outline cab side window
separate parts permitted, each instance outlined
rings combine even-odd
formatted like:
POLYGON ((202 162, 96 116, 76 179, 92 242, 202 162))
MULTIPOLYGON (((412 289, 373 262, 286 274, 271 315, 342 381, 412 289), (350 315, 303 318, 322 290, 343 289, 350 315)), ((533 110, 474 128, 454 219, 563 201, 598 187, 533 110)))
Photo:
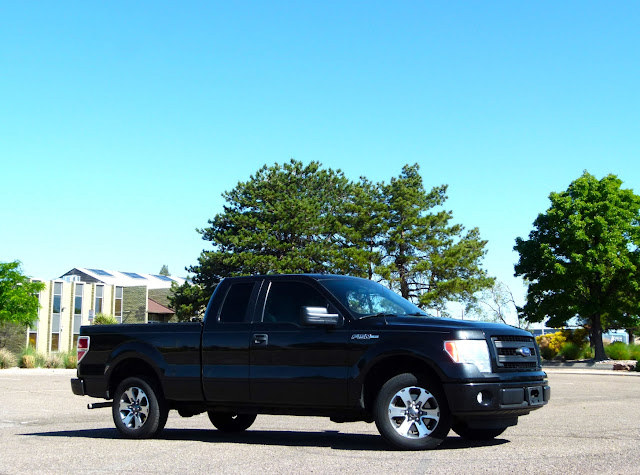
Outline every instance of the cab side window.
POLYGON ((327 307, 329 302, 315 289, 307 284, 300 282, 272 282, 270 287, 265 306, 263 318, 263 322, 269 323, 289 323, 300 324, 302 307, 308 306, 319 307, 327 307))
POLYGON ((236 283, 231 285, 225 297, 219 316, 220 323, 237 323, 248 322, 250 318, 248 308, 254 285, 253 283, 236 283))

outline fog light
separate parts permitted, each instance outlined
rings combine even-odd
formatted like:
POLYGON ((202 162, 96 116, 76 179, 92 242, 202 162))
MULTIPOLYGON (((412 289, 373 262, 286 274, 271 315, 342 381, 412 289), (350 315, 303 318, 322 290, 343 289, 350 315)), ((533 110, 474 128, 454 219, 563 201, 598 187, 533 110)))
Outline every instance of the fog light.
POLYGON ((483 391, 485 390, 478 392, 477 396, 476 397, 477 401, 480 405, 487 406, 491 404, 492 398, 491 393, 488 391, 483 391))

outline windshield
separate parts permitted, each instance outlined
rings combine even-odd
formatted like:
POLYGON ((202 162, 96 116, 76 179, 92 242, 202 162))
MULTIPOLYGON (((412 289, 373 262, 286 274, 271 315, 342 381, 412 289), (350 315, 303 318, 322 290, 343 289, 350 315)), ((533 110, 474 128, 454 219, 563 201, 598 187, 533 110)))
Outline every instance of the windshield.
POLYGON ((369 280, 353 278, 351 279, 333 279, 321 280, 320 283, 325 287, 357 318, 362 318, 379 315, 418 316, 428 316, 416 306, 382 285, 369 280))

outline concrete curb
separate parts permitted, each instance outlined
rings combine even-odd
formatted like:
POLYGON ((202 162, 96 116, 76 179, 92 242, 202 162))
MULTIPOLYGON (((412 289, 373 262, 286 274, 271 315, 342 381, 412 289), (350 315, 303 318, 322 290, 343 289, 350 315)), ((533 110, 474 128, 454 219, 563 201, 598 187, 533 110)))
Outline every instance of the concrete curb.
POLYGON ((557 374, 566 374, 587 375, 610 376, 621 376, 640 377, 640 372, 632 371, 626 371, 616 370, 616 371, 604 369, 587 369, 561 368, 555 367, 551 368, 547 367, 543 367, 543 371, 550 375, 557 374))
POLYGON ((35 368, 31 369, 14 367, 12 368, 0 369, 0 376, 5 375, 13 375, 17 374, 24 375, 76 375, 76 369, 59 369, 35 368))
POLYGON ((554 368, 582 370, 591 370, 600 371, 604 370, 613 371, 615 364, 627 364, 636 365, 636 360, 623 360, 617 361, 611 360, 599 362, 595 362, 588 360, 585 361, 543 361, 542 366, 544 370, 554 368))

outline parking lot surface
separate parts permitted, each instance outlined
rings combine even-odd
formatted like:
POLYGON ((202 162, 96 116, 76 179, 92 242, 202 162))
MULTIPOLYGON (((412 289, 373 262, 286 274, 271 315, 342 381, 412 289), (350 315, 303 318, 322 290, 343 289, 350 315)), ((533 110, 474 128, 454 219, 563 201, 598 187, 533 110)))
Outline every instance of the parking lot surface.
POLYGON ((637 460, 640 443, 640 377, 603 373, 548 371, 553 398, 547 406, 525 417, 494 441, 479 443, 466 442, 452 433, 437 450, 420 452, 401 452, 390 449, 379 436, 374 425, 363 423, 335 424, 326 418, 306 417, 260 416, 247 432, 230 436, 222 434, 213 429, 206 415, 182 418, 173 410, 160 439, 135 441, 120 438, 112 422, 110 409, 86 410, 86 403, 101 401, 71 394, 69 379, 76 373, 71 370, 0 370, 0 473, 123 473, 244 473, 249 472, 282 473, 501 473, 640 473, 637 460))

